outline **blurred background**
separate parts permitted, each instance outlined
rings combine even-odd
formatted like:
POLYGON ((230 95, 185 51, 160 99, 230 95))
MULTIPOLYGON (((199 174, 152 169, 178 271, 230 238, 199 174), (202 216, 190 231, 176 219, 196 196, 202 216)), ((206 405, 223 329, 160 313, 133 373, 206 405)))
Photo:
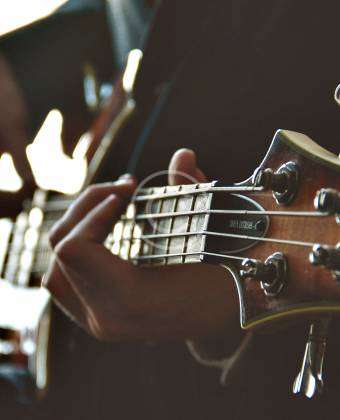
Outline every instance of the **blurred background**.
POLYGON ((112 119, 112 110, 119 106, 122 95, 121 77, 129 51, 141 47, 153 11, 148 3, 140 0, 2 0, 0 18, 0 276, 0 395, 1 416, 5 419, 67 418, 93 418, 93 413, 83 400, 93 393, 87 379, 97 363, 105 363, 106 358, 111 358, 112 349, 105 345, 96 343, 68 320, 50 301, 49 296, 39 288, 42 274, 50 257, 47 241, 47 231, 69 206, 72 198, 82 187, 88 173, 89 155, 93 156, 112 119))
MULTIPOLYGON (((106 78, 109 82, 103 86, 104 95, 110 92, 110 84, 114 76, 113 62, 106 11, 107 6, 99 1, 93 2, 69 2, 65 0, 31 0, 27 2, 7 0, 3 2, 0 18, 0 35, 1 51, 12 65, 12 69, 24 93, 33 96, 25 99, 34 104, 29 108, 31 116, 28 123, 26 140, 28 144, 26 150, 36 183, 39 187, 72 194, 79 190, 84 180, 86 171, 86 162, 79 149, 71 151, 76 139, 90 121, 92 112, 96 106, 96 82, 93 68, 100 74, 101 79, 106 78), (54 78, 62 77, 61 71, 66 79, 68 94, 63 99, 63 92, 57 92, 60 88, 54 78), (89 39, 88 32, 93 32, 92 23, 97 23, 96 27, 104 28, 92 41, 92 46, 87 44, 89 39), (68 50, 66 43, 70 39, 69 34, 74 43, 72 62, 69 57, 59 53, 68 50), (94 40, 101 43, 104 60, 97 55, 93 46, 94 40), (51 80, 47 81, 49 86, 39 86, 46 83, 46 77, 40 77, 47 72, 51 73, 51 80), (65 154, 62 138, 67 145, 69 155, 65 154), (63 126, 65 113, 69 129, 63 126), (58 109, 47 109, 54 105, 59 105, 58 109), (83 84, 85 92, 80 92, 83 84), (86 93, 89 103, 85 103, 86 93)), ((24 182, 15 169, 11 153, 4 152, 0 157, 0 191, 18 192, 22 187, 24 182)))

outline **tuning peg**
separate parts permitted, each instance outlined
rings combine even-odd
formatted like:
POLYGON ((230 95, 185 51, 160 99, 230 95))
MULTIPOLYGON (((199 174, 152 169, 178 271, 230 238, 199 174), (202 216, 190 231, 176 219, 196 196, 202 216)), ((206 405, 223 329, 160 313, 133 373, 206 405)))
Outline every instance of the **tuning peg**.
POLYGON ((265 262, 254 259, 244 259, 241 264, 240 275, 242 279, 250 278, 259 281, 266 295, 271 296, 275 296, 280 293, 284 286, 286 281, 287 268, 288 266, 286 257, 281 252, 276 252, 268 257, 265 262))
POLYGON ((335 100, 338 105, 340 105, 340 83, 335 90, 334 97, 335 100))
POLYGON ((273 264, 266 264, 259 260, 251 259, 246 259, 242 261, 240 273, 242 279, 249 278, 256 280, 262 281, 266 281, 267 283, 271 283, 276 277, 276 270, 273 264))
POLYGON ((337 281, 340 281, 340 243, 335 247, 317 244, 315 244, 312 249, 312 251, 309 255, 309 259, 312 264, 316 266, 323 266, 332 271, 332 273, 337 281))
POLYGON ((328 188, 324 188, 319 190, 316 195, 314 201, 314 205, 317 210, 331 214, 340 214, 340 192, 334 189, 328 188))
POLYGON ((261 169, 259 168, 254 174, 253 179, 256 186, 262 186, 265 190, 269 189, 275 192, 282 193, 287 189, 288 180, 286 174, 274 172, 271 168, 261 169))
POLYGON ((262 187, 266 190, 271 190, 278 203, 284 203, 286 204, 292 201, 297 191, 299 174, 298 165, 294 162, 288 162, 284 164, 276 171, 270 168, 262 169, 264 168, 257 168, 253 175, 252 179, 253 185, 262 187))
POLYGON ((306 396, 307 398, 311 398, 323 392, 324 383, 322 375, 323 373, 323 364, 326 346, 326 340, 330 322, 329 317, 315 322, 310 326, 309 333, 306 345, 301 369, 296 378, 293 385, 293 393, 306 396))

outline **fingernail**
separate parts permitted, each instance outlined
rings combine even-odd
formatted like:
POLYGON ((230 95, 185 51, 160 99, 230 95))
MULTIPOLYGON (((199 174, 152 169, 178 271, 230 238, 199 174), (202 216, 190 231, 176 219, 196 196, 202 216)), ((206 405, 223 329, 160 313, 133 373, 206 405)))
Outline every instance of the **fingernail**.
POLYGON ((117 200, 118 198, 119 197, 115 194, 110 194, 106 199, 107 202, 112 202, 117 200))
POLYGON ((41 287, 47 288, 48 280, 47 276, 48 275, 44 274, 41 280, 41 287))
POLYGON ((129 179, 133 177, 133 175, 129 173, 126 173, 122 175, 117 179, 122 180, 129 179))

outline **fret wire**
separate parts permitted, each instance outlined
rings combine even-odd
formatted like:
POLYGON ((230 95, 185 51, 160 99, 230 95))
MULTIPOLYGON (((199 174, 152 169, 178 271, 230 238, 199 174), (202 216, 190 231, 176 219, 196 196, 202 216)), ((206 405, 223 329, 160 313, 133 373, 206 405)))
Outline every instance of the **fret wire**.
POLYGON ((165 198, 174 198, 179 196, 192 195, 196 195, 201 193, 224 192, 236 193, 237 192, 262 192, 264 191, 263 187, 247 186, 242 187, 240 186, 234 186, 230 187, 210 187, 202 188, 188 192, 183 191, 176 193, 151 194, 140 195, 136 195, 132 200, 138 202, 144 201, 155 200, 165 198))
POLYGON ((129 231, 130 237, 127 255, 127 259, 130 260, 131 254, 132 241, 133 239, 136 223, 135 217, 136 215, 136 206, 133 204, 129 204, 128 209, 129 207, 129 206, 133 206, 133 217, 134 218, 130 219, 132 224, 131 228, 129 231))
MULTIPOLYGON (((170 253, 170 249, 171 237, 168 236, 166 243, 166 253, 170 253)), ((176 212, 179 198, 177 197, 174 198, 173 207, 173 212, 176 212)), ((176 219, 172 218, 170 219, 169 232, 170 233, 171 233, 173 229, 174 221, 176 219)), ((180 192, 182 188, 182 186, 180 185, 177 192, 180 192)), ((166 263, 170 262, 169 261, 168 257, 167 259, 166 257, 166 263)))
POLYGON ((113 226, 113 230, 111 231, 112 237, 112 244, 110 241, 110 248, 111 252, 113 247, 114 247, 115 241, 117 245, 117 248, 114 253, 118 256, 122 255, 121 254, 122 236, 123 235, 124 223, 122 220, 120 220, 113 226), (117 234, 117 229, 120 225, 120 230, 118 230, 119 237, 117 234))
POLYGON ((123 245, 124 247, 124 238, 125 224, 125 220, 123 220, 122 223, 122 228, 121 235, 119 241, 119 252, 118 256, 121 258, 123 258, 124 257, 122 253, 124 250, 123 245))
MULTIPOLYGON (((187 235, 186 234, 183 246, 183 253, 186 252, 188 252, 188 238, 191 236, 187 235)), ((191 214, 191 218, 190 216, 188 217, 187 228, 187 233, 191 232, 190 231, 192 220, 193 216, 191 214)), ((191 210, 192 212, 195 207, 195 204, 197 199, 197 195, 193 195, 191 205, 191 210)), ((182 258, 182 262, 185 263, 186 261, 186 256, 183 256, 182 258)), ((197 189, 199 188, 198 183, 195 187, 195 189, 197 189)))
MULTIPOLYGON (((149 255, 151 252, 152 254, 152 249, 151 244, 146 241, 142 241, 141 244, 142 255, 149 255)), ((152 233, 154 230, 155 225, 150 225, 150 223, 144 223, 143 229, 143 233, 144 231, 152 228, 152 233)), ((143 211, 146 211, 148 203, 143 203, 143 211)), ((150 194, 153 194, 155 190, 156 189, 153 188, 149 189, 150 194)))
MULTIPOLYGON (((326 217, 330 215, 322 212, 302 211, 301 212, 295 211, 268 211, 236 210, 225 210, 211 209, 209 210, 202 210, 194 211, 192 210, 184 212, 152 213, 140 215, 136 215, 136 220, 151 219, 155 219, 171 217, 182 216, 187 216, 203 214, 219 214, 226 215, 230 214, 251 215, 266 215, 286 217, 326 217)), ((123 215, 122 218, 124 220, 127 218, 123 215)))
MULTIPOLYGON (((186 215, 185 217, 173 218, 170 219, 172 223, 172 232, 180 232, 187 231, 188 218, 186 215)), ((183 252, 185 243, 185 237, 179 237, 170 239, 169 248, 168 252, 171 254, 178 252, 183 252)), ((176 207, 176 211, 186 210, 187 207, 191 208, 192 200, 193 195, 188 195, 182 196, 175 197, 176 207)), ((192 191, 192 186, 182 185, 178 187, 177 192, 184 191, 188 192, 192 191)), ((183 263, 183 256, 171 258, 171 263, 183 263)), ((168 258, 168 263, 170 262, 170 258, 168 258)))
MULTIPOLYGON (((162 209, 164 201, 165 200, 160 199, 158 203, 156 203, 156 206, 157 212, 161 214, 162 209)), ((159 222, 157 219, 156 222, 153 223, 152 227, 153 233, 157 232, 159 228, 159 222)), ((155 255, 156 247, 157 246, 153 245, 151 247, 151 255, 155 255)), ((166 187, 165 187, 162 188, 164 194, 166 191, 166 187)))
POLYGON ((19 268, 20 260, 19 256, 21 255, 23 249, 24 233, 28 226, 28 213, 22 212, 17 216, 13 230, 11 243, 8 252, 8 256, 4 265, 3 270, 4 278, 9 282, 13 284, 17 284, 17 276, 19 268))
MULTIPOLYGON (((170 201, 172 212, 176 212, 176 211, 178 204, 178 197, 170 199, 170 201)), ((174 228, 174 223, 175 219, 171 217, 168 229, 169 233, 172 233, 174 228)), ((166 245, 165 250, 166 248, 166 253, 170 253, 171 240, 173 240, 169 237, 166 241, 166 245)), ((176 186, 176 192, 180 192, 182 188, 181 184, 180 186, 176 186)), ((169 262, 169 258, 166 258, 166 264, 170 263, 169 262)))
MULTIPOLYGON (((138 252, 138 254, 142 253, 143 254, 145 250, 145 248, 148 244, 144 241, 141 241, 140 248, 138 252)), ((139 224, 139 225, 141 229, 141 236, 145 231, 145 230, 147 227, 147 225, 145 221, 142 221, 142 224, 139 224)), ((136 215, 137 217, 137 213, 136 211, 136 215)), ((136 209, 138 208, 137 206, 136 209)), ((136 221, 136 216, 135 219, 136 221)))
POLYGON ((136 223, 135 219, 132 219, 132 221, 131 236, 129 240, 128 255, 128 260, 130 260, 131 254, 132 241, 134 236, 134 232, 136 224, 136 223))
MULTIPOLYGON (((186 243, 187 243, 185 235, 184 234, 184 238, 181 245, 182 245, 182 254, 187 250, 186 249, 186 243)), ((186 233, 188 232, 190 220, 188 215, 185 221, 185 227, 186 233)), ((194 195, 189 195, 191 201, 190 205, 190 209, 194 208, 193 207, 193 199, 194 195)), ((185 257, 181 254, 180 259, 181 263, 184 263, 185 261, 185 257)), ((179 200, 181 200, 181 195, 180 195, 176 198, 179 200)), ((169 256, 168 259, 169 261, 169 256)), ((184 189, 186 189, 185 187, 184 189)), ((184 225, 183 226, 184 228, 184 225)))
MULTIPOLYGON (((210 215, 211 214, 207 213, 204 218, 204 225, 202 226, 202 230, 207 231, 209 226, 210 219, 210 215)), ((206 240, 207 236, 205 235, 203 235, 201 241, 201 249, 202 251, 205 249, 206 245, 206 240)), ((213 194, 210 194, 208 199, 208 203, 207 208, 210 209, 211 209, 212 204, 213 200, 213 194)))

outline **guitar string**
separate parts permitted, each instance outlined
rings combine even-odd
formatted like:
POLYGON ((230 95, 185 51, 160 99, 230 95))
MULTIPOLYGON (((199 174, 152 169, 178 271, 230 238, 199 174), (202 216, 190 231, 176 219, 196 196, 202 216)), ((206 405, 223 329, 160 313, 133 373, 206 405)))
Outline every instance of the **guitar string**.
MULTIPOLYGON (((209 209, 211 210, 182 212, 162 213, 139 215, 134 217, 133 221, 146 219, 182 216, 190 216, 204 214, 231 214, 254 215, 262 215, 300 217, 323 217, 328 215, 327 213, 315 212, 269 211, 233 210, 219 210, 209 209)), ((216 192, 262 192, 264 188, 251 186, 241 187, 236 186, 230 187, 219 187, 197 188, 198 189, 191 191, 180 191, 176 193, 144 194, 151 190, 143 190, 144 195, 136 196, 132 202, 137 201, 141 202, 143 201, 194 195, 198 194, 216 192)), ((140 238, 127 238, 128 240, 139 239, 144 239, 171 238, 171 237, 200 235, 205 234, 215 236, 235 238, 249 240, 281 243, 290 245, 313 246, 313 243, 273 238, 254 237, 245 235, 230 234, 217 232, 187 232, 180 235, 175 233, 171 234, 145 235, 140 238)), ((47 202, 44 210, 49 213, 65 210, 74 200, 56 200, 47 202)), ((36 257, 45 253, 44 269, 46 269, 46 265, 50 258, 50 254, 45 251, 50 248, 47 240, 45 245, 40 246, 36 253, 36 257)), ((132 220, 130 219, 123 216, 121 220, 132 220)), ((54 223, 52 220, 48 220, 48 224, 54 223)), ((43 225, 47 225, 47 219, 43 225)), ((158 254, 155 258, 161 258, 158 254)), ((243 259, 243 257, 238 258, 243 259)))
MULTIPOLYGON (((254 241, 258 241, 276 243, 284 244, 288 245, 308 247, 311 247, 316 244, 312 242, 306 242, 294 240, 290 240, 278 238, 262 237, 228 233, 207 231, 197 231, 195 232, 188 232, 176 233, 162 234, 142 235, 138 237, 121 238, 121 240, 133 241, 134 240, 144 240, 159 239, 164 238, 169 239, 173 237, 185 237, 201 235, 213 236, 229 238, 234 238, 247 240, 254 241)), ((38 257, 42 254, 46 254, 46 250, 50 249, 48 242, 46 239, 40 242, 46 242, 42 244, 41 243, 39 248, 36 252, 36 257, 38 257)), ((46 256, 46 264, 50 257, 48 253, 46 256)), ((186 215, 188 212, 183 213, 182 214, 186 215)), ((130 220, 136 220, 134 219, 127 219, 130 220)), ((189 213, 192 214, 193 212, 189 213)))
MULTIPOLYGON (((206 193, 221 192, 228 192, 232 193, 241 192, 262 192, 264 191, 263 187, 249 186, 238 186, 216 187, 209 187, 203 188, 199 188, 195 190, 189 191, 183 191, 164 193, 157 194, 151 193, 152 188, 148 189, 142 189, 137 192, 144 194, 133 197, 132 202, 140 202, 144 201, 161 199, 170 198, 175 198, 183 196, 195 195, 200 194, 206 193)), ((45 204, 44 210, 48 212, 55 212, 65 210, 74 202, 74 200, 64 199, 59 200, 57 199, 52 199, 45 204)))
POLYGON ((137 239, 145 240, 149 240, 156 239, 177 237, 188 236, 203 235, 212 236, 241 239, 258 241, 267 242, 279 243, 283 244, 300 246, 307 247, 311 247, 316 244, 312 242, 306 242, 294 240, 290 240, 278 238, 262 237, 245 235, 237 234, 232 234, 220 232, 206 231, 198 231, 196 232, 191 232, 175 233, 167 234, 141 235, 140 237, 124 238, 122 239, 131 240, 139 240, 137 239))
POLYGON ((199 251, 195 252, 191 252, 173 253, 169 253, 145 256, 141 256, 129 258, 133 261, 136 260, 140 261, 145 260, 161 258, 173 257, 192 256, 199 256, 204 255, 208 256, 219 257, 229 259, 239 260, 243 261, 246 257, 242 257, 231 255, 226 254, 214 253, 206 251, 199 251))
MULTIPOLYGON (((234 238, 255 241, 278 243, 289 245, 294 245, 308 247, 312 247, 315 243, 290 240, 287 240, 279 238, 275 238, 263 237, 235 234, 231 234, 219 232, 203 231, 199 231, 197 232, 184 232, 180 234, 179 233, 165 234, 144 235, 139 238, 138 237, 134 238, 125 238, 130 241, 138 239, 147 240, 162 238, 170 239, 172 237, 187 237, 197 235, 206 235, 229 238, 234 238)), ((40 273, 45 271, 47 267, 50 260, 51 255, 51 251, 47 239, 41 240, 42 244, 38 248, 35 253, 35 261, 32 268, 32 273, 40 273)))
POLYGON ((209 209, 207 210, 199 210, 179 212, 165 213, 150 213, 139 215, 137 215, 133 218, 128 217, 124 214, 121 218, 122 221, 137 220, 155 219, 172 217, 183 216, 187 216, 209 214, 217 214, 226 215, 230 214, 245 215, 265 215, 285 217, 325 217, 330 215, 326 212, 310 211, 283 211, 249 210, 238 210, 228 209, 224 210, 216 209, 209 209))
POLYGON ((237 193, 238 192, 262 192, 264 191, 263 187, 249 186, 232 186, 228 187, 213 187, 199 188, 195 190, 189 191, 183 190, 183 191, 164 193, 149 193, 148 195, 147 190, 140 190, 147 193, 145 195, 137 195, 133 197, 132 202, 141 202, 145 201, 169 198, 178 198, 176 197, 195 195, 206 193, 221 192, 237 193))
MULTIPOLYGON (((277 243, 294 246, 308 247, 312 248, 315 243, 281 239, 282 238, 274 238, 254 237, 246 235, 231 234, 207 231, 198 231, 196 232, 185 232, 176 234, 144 235, 140 237, 122 238, 118 242, 126 241, 141 240, 146 241, 150 239, 181 237, 185 237, 198 235, 202 235, 222 237, 242 239, 246 240, 273 243, 277 243)), ((233 255, 214 253, 203 251, 204 252, 190 253, 168 253, 153 255, 148 255, 130 258, 130 260, 144 260, 161 258, 196 255, 202 254, 203 255, 242 260, 248 257, 240 257, 233 255)), ((50 250, 50 253, 43 252, 39 253, 44 256, 40 257, 39 264, 34 264, 32 271, 33 274, 43 274, 46 270, 51 258, 52 250, 50 250)))

